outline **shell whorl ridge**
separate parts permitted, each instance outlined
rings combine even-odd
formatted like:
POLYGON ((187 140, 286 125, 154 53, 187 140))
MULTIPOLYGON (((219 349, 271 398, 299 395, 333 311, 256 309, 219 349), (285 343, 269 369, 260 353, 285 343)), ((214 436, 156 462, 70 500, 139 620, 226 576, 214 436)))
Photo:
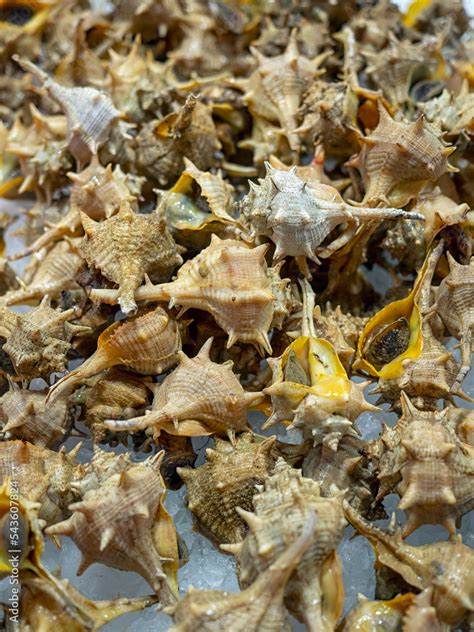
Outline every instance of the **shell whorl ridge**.
POLYGON ((414 0, 402 12, 399 0, 344 1, 231 0, 0 0, 0 579, 4 579, 3 626, 24 632, 94 632, 120 615, 157 605, 128 626, 169 629, 173 632, 289 632, 298 623, 311 632, 444 632, 474 628, 473 552, 467 531, 474 507, 474 425, 472 369, 474 314, 474 73, 469 0, 414 0), (69 547, 82 555, 77 572, 95 594, 89 600, 64 578, 69 547), (102 600, 118 577, 123 597, 102 600), (9 593, 18 600, 19 624, 14 621, 9 593), (142 581, 144 598, 128 599, 142 581), (18 547, 18 567, 11 558, 12 544, 18 547))

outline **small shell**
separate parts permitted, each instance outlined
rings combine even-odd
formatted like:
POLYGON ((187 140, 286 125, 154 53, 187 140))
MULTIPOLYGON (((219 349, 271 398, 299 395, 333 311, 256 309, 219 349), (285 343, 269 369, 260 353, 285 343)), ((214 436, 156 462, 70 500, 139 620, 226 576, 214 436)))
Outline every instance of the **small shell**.
POLYGON ((125 314, 134 313, 137 308, 133 297, 135 289, 139 287, 145 275, 153 276, 159 281, 165 280, 182 261, 174 241, 167 228, 166 220, 156 214, 140 214, 133 211, 128 203, 124 201, 116 215, 98 224, 86 214, 81 212, 81 220, 86 235, 79 247, 80 253, 90 266, 100 270, 105 277, 119 285, 119 305, 125 314))
POLYGON ((111 436, 110 430, 104 424, 105 419, 126 419, 134 416, 145 409, 149 400, 150 390, 145 382, 140 378, 118 368, 112 368, 107 371, 105 375, 101 376, 86 395, 85 402, 85 422, 96 442, 106 442, 110 440, 111 436))
POLYGON ((469 89, 467 79, 463 83, 460 93, 456 95, 445 89, 440 96, 429 101, 422 108, 428 121, 441 128, 450 137, 454 137, 458 136, 464 132, 468 134, 472 137, 474 133, 474 94, 469 89))
POLYGON ((221 436, 229 436, 232 440, 236 432, 241 432, 247 429, 247 411, 250 407, 255 406, 262 400, 262 393, 246 393, 231 368, 231 362, 221 365, 211 362, 209 355, 212 338, 205 343, 195 358, 190 358, 180 351, 178 355, 180 365, 156 387, 152 410, 143 416, 121 421, 108 420, 105 425, 112 430, 126 430, 133 432, 149 428, 155 439, 159 437, 161 431, 182 436, 195 436, 210 435, 216 433, 221 436))
POLYGON ((136 166, 143 175, 165 187, 174 182, 181 174, 184 169, 184 156, 190 159, 199 169, 206 170, 216 163, 215 154, 221 147, 216 128, 213 121, 210 108, 197 100, 194 96, 190 94, 180 112, 169 114, 159 121, 155 121, 143 125, 139 133, 134 140, 133 147, 135 154, 136 166))
POLYGON ((285 588, 290 577, 300 563, 307 550, 314 543, 315 516, 310 514, 299 535, 294 538, 253 582, 251 586, 239 593, 231 593, 215 590, 200 591, 190 588, 184 598, 175 606, 165 610, 174 617, 175 625, 170 628, 170 632, 224 632, 228 630, 245 630, 249 632, 280 632, 284 627, 286 615, 283 603, 285 588))
POLYGON ((474 552, 470 547, 463 544, 459 535, 456 540, 438 542, 419 546, 411 546, 402 541, 399 529, 390 534, 367 522, 345 501, 343 501, 346 517, 357 530, 368 538, 375 550, 377 558, 377 564, 387 566, 401 576, 409 585, 421 590, 433 588, 431 604, 436 610, 437 616, 441 622, 450 626, 459 626, 474 610, 474 585, 472 581, 472 570, 474 563, 474 552))
POLYGON ((42 260, 38 264, 29 283, 18 289, 12 289, 1 298, 1 303, 8 306, 38 300, 46 295, 53 299, 58 299, 62 292, 79 288, 75 278, 83 263, 82 259, 71 244, 65 241, 55 244, 42 260))
POLYGON ((0 477, 1 483, 14 472, 14 479, 18 484, 22 497, 34 503, 39 503, 38 518, 45 521, 48 526, 63 519, 69 515, 68 505, 78 498, 72 489, 72 482, 76 465, 75 459, 78 448, 67 453, 64 449, 58 452, 38 447, 24 441, 8 441, 0 443, 0 477))
POLYGON ((298 111, 301 105, 303 93, 306 85, 317 77, 321 73, 317 69, 318 64, 326 55, 311 61, 299 53, 296 38, 296 28, 292 33, 287 48, 283 54, 273 57, 265 57, 256 48, 251 48, 252 54, 257 62, 257 67, 249 78, 240 82, 245 92, 243 99, 253 116, 271 122, 278 122, 281 128, 287 137, 292 150, 298 150, 300 146, 300 141, 295 131, 298 125, 298 111))
POLYGON ((177 592, 176 573, 178 566, 178 547, 176 534, 172 520, 163 507, 164 487, 158 468, 161 454, 120 473, 112 475, 98 488, 87 491, 80 502, 71 504, 72 517, 47 529, 48 535, 69 535, 82 552, 82 559, 77 574, 81 574, 94 562, 102 563, 119 569, 137 572, 153 587, 163 605, 170 605, 175 601, 177 592))
POLYGON ((99 336, 97 349, 95 353, 76 369, 67 374, 56 383, 50 390, 48 400, 52 401, 65 389, 72 388, 76 385, 108 368, 119 365, 128 367, 138 373, 156 375, 168 370, 177 362, 177 353, 181 347, 181 338, 176 322, 170 318, 162 308, 158 307, 154 310, 147 311, 126 321, 119 321, 110 326, 99 336))
POLYGON ((30 379, 44 376, 47 380, 53 371, 65 371, 67 355, 71 347, 71 340, 75 334, 83 330, 82 327, 68 322, 77 316, 74 309, 61 312, 50 307, 50 299, 46 296, 38 307, 26 314, 15 313, 5 308, 0 308, 0 335, 7 339, 3 349, 10 357, 14 370, 19 376, 30 379))
POLYGON ((302 464, 302 473, 304 477, 310 478, 319 484, 322 496, 329 497, 338 495, 341 491, 345 491, 345 497, 358 512, 371 519, 384 517, 385 513, 380 503, 375 500, 378 485, 375 475, 369 468, 367 458, 361 454, 366 444, 359 436, 353 424, 347 419, 336 415, 332 415, 320 423, 318 427, 312 431, 312 446, 306 454, 302 464))
MULTIPOLYGON (((169 283, 155 286, 147 284, 135 291, 135 300, 170 300, 170 306, 181 305, 184 311, 192 307, 210 312, 217 323, 229 336, 227 346, 230 347, 237 341, 252 343, 259 348, 271 352, 268 331, 274 326, 279 326, 286 315, 289 298, 286 279, 282 280, 279 276, 279 268, 267 268, 265 260, 266 245, 251 249, 243 242, 232 240, 221 240, 213 234, 210 246, 202 251, 193 259, 186 261, 178 271, 176 280, 169 283)), ((109 303, 116 302, 118 295, 116 291, 104 290, 92 290, 91 299, 109 303)))
POLYGON ((41 447, 57 448, 65 439, 72 424, 71 408, 68 402, 68 394, 64 392, 62 397, 56 399, 52 405, 45 406, 45 400, 50 390, 36 391, 20 389, 12 383, 11 388, 0 398, 0 417, 2 424, 1 434, 5 437, 13 437, 28 441, 34 445, 41 447))
POLYGON ((234 445, 217 438, 215 448, 206 450, 206 462, 196 469, 178 468, 178 473, 187 485, 188 508, 193 512, 200 530, 218 544, 230 544, 242 541, 247 531, 247 524, 236 511, 237 506, 249 512, 253 507, 252 501, 257 489, 257 485, 261 485, 273 469, 274 461, 271 452, 275 437, 265 439, 251 433, 246 432, 236 437, 234 445))
POLYGON ((249 225, 253 237, 263 235, 269 237, 275 244, 274 262, 288 256, 304 259, 306 257, 319 264, 318 255, 327 258, 350 241, 361 224, 375 220, 381 221, 387 219, 424 219, 419 213, 408 213, 398 209, 376 209, 351 206, 344 201, 337 190, 331 186, 317 183, 309 185, 296 175, 296 167, 289 171, 273 169, 269 163, 265 163, 267 174, 259 186, 250 182, 251 191, 241 202, 240 207, 243 218, 249 225), (322 245, 338 226, 345 225, 344 230, 328 244, 322 245))
POLYGON ((342 510, 341 497, 325 498, 320 497, 319 487, 314 481, 302 477, 301 471, 293 469, 280 458, 271 476, 266 479, 263 490, 254 497, 255 513, 238 510, 249 526, 249 533, 243 543, 225 548, 237 554, 240 566, 240 582, 245 587, 252 583, 258 575, 266 570, 287 548, 289 543, 294 543, 313 511, 317 518, 311 545, 307 548, 289 581, 285 593, 285 605, 293 615, 310 629, 330 632, 334 627, 342 611, 343 601, 343 588, 340 563, 336 551, 346 524, 342 510))
POLYGON ((393 428, 386 427, 380 438, 370 443, 367 452, 377 470, 380 483, 379 499, 394 491, 400 495, 399 508, 405 511, 407 519, 403 529, 403 537, 407 536, 423 524, 443 524, 452 535, 462 516, 474 508, 474 450, 459 438, 456 432, 457 418, 450 418, 450 407, 441 411, 423 412, 416 409, 403 392, 401 401, 403 415, 393 428))
POLYGON ((52 80, 45 72, 29 61, 22 60, 17 56, 13 57, 25 71, 32 73, 34 77, 38 79, 49 95, 59 106, 67 117, 68 123, 68 143, 70 151, 79 164, 85 164, 89 162, 93 155, 97 153, 99 148, 107 139, 112 124, 123 115, 113 106, 109 97, 94 88, 86 87, 79 87, 67 88, 52 80))
POLYGON ((363 144, 361 152, 347 164, 358 168, 361 172, 365 189, 365 195, 362 203, 374 206, 381 202, 388 206, 404 207, 428 182, 434 182, 446 172, 456 171, 447 161, 448 156, 454 151, 455 147, 446 147, 431 130, 426 127, 422 116, 413 124, 394 121, 379 101, 379 123, 372 133, 360 139, 363 144))
POLYGON ((460 341, 461 351, 461 368, 452 387, 452 392, 456 391, 471 367, 472 331, 474 327, 474 258, 470 259, 470 264, 465 266, 458 264, 448 251, 447 256, 450 272, 442 281, 436 292, 436 301, 435 306, 436 312, 441 318, 449 334, 455 337, 460 341))

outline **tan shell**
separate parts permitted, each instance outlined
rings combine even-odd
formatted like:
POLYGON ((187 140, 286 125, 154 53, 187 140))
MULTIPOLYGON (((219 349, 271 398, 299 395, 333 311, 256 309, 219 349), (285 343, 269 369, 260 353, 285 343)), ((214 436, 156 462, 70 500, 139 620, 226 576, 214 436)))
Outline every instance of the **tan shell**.
POLYGON ((365 189, 364 204, 375 205, 381 202, 388 206, 403 207, 420 192, 427 183, 434 182, 444 173, 456 170, 448 164, 447 157, 454 151, 454 147, 446 147, 431 130, 425 126, 423 116, 412 124, 394 121, 379 101, 379 123, 372 133, 360 139, 363 144, 361 152, 347 164, 358 168, 361 172, 365 189))
POLYGON ((113 173, 110 164, 106 169, 100 165, 97 156, 93 156, 90 165, 78 174, 70 172, 66 174, 73 183, 67 212, 58 222, 49 228, 33 241, 28 248, 9 257, 10 260, 16 260, 39 251, 66 236, 82 236, 83 232, 81 220, 81 212, 98 221, 110 217, 119 210, 122 200, 130 198, 131 193, 127 187, 126 179, 117 166, 113 173))
POLYGON ((2 425, 1 434, 9 438, 13 437, 25 440, 37 446, 42 447, 56 448, 65 440, 72 423, 71 407, 68 401, 68 393, 66 392, 51 405, 45 406, 45 400, 49 390, 36 391, 21 389, 12 383, 9 390, 0 398, 0 417, 2 425))
POLYGON ((417 546, 407 545, 402 539, 398 529, 393 533, 388 533, 371 524, 361 517, 347 502, 343 500, 345 516, 357 530, 369 539, 375 550, 378 564, 387 566, 398 574, 410 585, 420 590, 433 587, 431 605, 436 609, 438 620, 450 626, 457 626, 474 611, 474 586, 472 580, 472 569, 474 562, 474 551, 462 543, 460 536, 453 540, 417 546))
POLYGON ((355 207, 346 203, 334 187, 317 183, 309 185, 297 176, 295 167, 288 172, 271 168, 270 163, 265 163, 267 173, 265 179, 261 181, 260 186, 250 182, 251 191, 242 201, 240 207, 244 220, 250 225, 252 237, 263 235, 269 237, 275 244, 274 262, 288 256, 303 258, 307 257, 319 264, 318 255, 327 258, 348 243, 363 223, 388 219, 424 219, 419 213, 408 213, 398 209, 379 209, 355 207), (344 225, 344 230, 328 244, 322 245, 338 226, 344 225))
POLYGON ((3 347, 4 351, 10 358, 16 373, 20 376, 29 379, 44 376, 47 380, 52 372, 65 370, 66 366, 67 355, 71 347, 71 340, 75 334, 83 331, 83 327, 68 322, 76 317, 76 311, 72 309, 64 311, 57 310, 50 307, 50 299, 46 296, 34 310, 25 314, 15 313, 4 307, 0 309, 0 335, 7 339, 3 347))
POLYGON ((175 606, 165 610, 174 617, 175 625, 170 628, 170 632, 194 632, 198 630, 205 632, 225 632, 229 630, 245 630, 249 632, 281 632, 284 627, 286 616, 283 604, 285 588, 290 577, 313 542, 316 519, 310 511, 309 516, 300 533, 253 582, 251 586, 239 593, 231 593, 215 590, 201 591, 190 588, 184 598, 175 606))
POLYGON ((39 577, 33 574, 23 575, 20 612, 21 622, 21 632, 83 632, 97 630, 111 621, 127 613, 141 610, 157 601, 155 596, 135 598, 121 598, 104 601, 94 601, 86 598, 78 592, 68 580, 60 580, 49 574, 45 577, 39 577))
POLYGON ((456 94, 445 89, 439 97, 430 100, 423 106, 423 110, 428 120, 439 127, 451 137, 459 135, 464 132, 472 136, 474 133, 474 94, 469 91, 468 82, 464 80, 460 93, 456 94))
POLYGON ((162 431, 158 439, 159 449, 164 451, 164 455, 160 467, 160 471, 167 488, 174 490, 180 489, 184 482, 176 470, 184 468, 193 467, 197 458, 197 455, 194 450, 191 438, 170 434, 162 431))
POLYGON ((166 280, 177 265, 182 264, 182 257, 177 253, 176 245, 167 228, 166 220, 155 213, 149 214, 140 214, 133 211, 128 202, 123 201, 119 211, 116 215, 102 222, 97 223, 86 214, 81 212, 81 220, 85 232, 85 236, 79 247, 80 253, 90 266, 100 270, 105 277, 119 285, 119 305, 126 315, 135 313, 137 308, 133 297, 135 291, 141 284, 145 275, 150 275, 158 281, 166 280))
POLYGON ((368 451, 369 456, 375 464, 381 484, 378 499, 395 491, 401 498, 399 508, 405 511, 407 519, 403 529, 403 536, 407 536, 423 524, 443 524, 451 533, 455 533, 455 524, 459 524, 460 518, 474 508, 474 449, 459 439, 456 432, 457 419, 450 417, 451 407, 441 411, 423 412, 416 409, 403 392, 401 400, 403 415, 393 428, 386 427, 380 438, 370 444, 368 451))
POLYGON ((53 299, 59 298, 61 292, 79 288, 75 278, 83 262, 81 258, 73 246, 65 241, 60 241, 51 248, 44 258, 38 264, 29 283, 18 289, 11 290, 2 297, 1 302, 7 306, 22 303, 26 303, 40 299, 46 295, 53 299))
POLYGON ((236 432, 241 432, 247 429, 247 411, 250 407, 255 406, 262 400, 262 393, 246 393, 231 368, 231 362, 220 365, 211 361, 209 355, 213 339, 211 338, 203 346, 195 358, 189 358, 181 350, 178 354, 179 366, 159 384, 156 386, 152 409, 143 416, 121 421, 108 420, 105 425, 112 430, 127 430, 131 432, 146 429, 157 439, 162 431, 183 436, 197 436, 215 434, 222 436, 228 435, 232 440, 236 432))
POLYGON ((58 105, 67 117, 68 125, 68 143, 70 151, 79 164, 87 164, 99 148, 107 139, 112 124, 123 115, 113 106, 109 97, 94 88, 86 87, 77 87, 69 88, 62 86, 53 80, 43 71, 34 64, 15 56, 14 58, 24 70, 31 73, 42 85, 49 95, 58 105))
POLYGON ((370 519, 384 517, 384 511, 379 503, 375 500, 377 485, 374 473, 370 471, 366 457, 361 454, 365 444, 350 421, 337 415, 332 415, 321 422, 312 435, 312 445, 305 457, 302 464, 302 473, 304 477, 310 478, 319 484, 322 497, 328 497, 337 496, 341 491, 345 491, 345 497, 358 512, 370 519))
POLYGON ((80 445, 67 454, 64 448, 57 452, 40 447, 36 447, 26 441, 12 441, 0 442, 0 478, 2 482, 13 473, 23 497, 40 505, 38 517, 48 525, 56 523, 69 515, 68 505, 78 498, 71 486, 76 465, 75 457, 80 445))
POLYGON ((140 314, 125 321, 119 321, 110 326, 99 336, 97 351, 76 369, 67 374, 52 387, 48 399, 53 400, 63 391, 72 387, 108 368, 120 365, 125 366, 139 373, 157 375, 171 368, 177 361, 177 353, 181 347, 181 337, 176 322, 170 318, 161 307, 140 314))
POLYGON ((273 469, 274 461, 271 452, 276 437, 262 438, 247 431, 236 437, 234 444, 215 438, 215 449, 206 449, 206 462, 195 469, 178 468, 178 473, 187 485, 188 508, 193 512, 199 529, 217 544, 230 544, 242 541, 248 529, 247 524, 236 511, 236 506, 250 512, 253 507, 252 500, 257 491, 257 486, 262 484, 273 469))
POLYGON ((243 586, 248 586, 278 558, 299 535, 313 512, 317 517, 311 545, 307 548, 289 581, 285 593, 285 605, 293 615, 312 631, 332 631, 342 611, 343 603, 343 588, 340 563, 336 551, 346 525, 341 506, 342 497, 324 498, 320 496, 319 485, 310 479, 303 478, 300 470, 293 469, 279 458, 271 476, 266 479, 262 490, 254 498, 255 514, 239 509, 239 513, 249 525, 249 533, 243 542, 227 549, 237 554, 240 566, 240 581, 243 586))
POLYGON ((149 401, 151 394, 146 382, 130 373, 118 368, 112 368, 107 371, 92 387, 85 397, 85 422, 96 442, 110 441, 111 433, 104 423, 105 419, 126 419, 134 416, 145 409, 149 401))
POLYGON ((273 57, 266 57, 254 48, 250 49, 257 63, 257 67, 248 79, 240 82, 245 92, 243 99, 253 116, 274 123, 278 122, 288 139, 289 144, 292 150, 297 150, 300 146, 300 140, 295 132, 298 125, 298 111, 301 105, 303 93, 306 85, 317 77, 321 72, 317 70, 318 64, 326 55, 311 61, 299 53, 298 48, 295 29, 292 34, 284 54, 273 57))
POLYGON ((451 387, 452 391, 456 391, 471 367, 472 331, 474 327, 474 258, 470 259, 470 264, 465 266, 458 264, 448 251, 447 256, 450 272, 442 281, 436 293, 436 301, 434 309, 441 318, 449 334, 455 337, 460 341, 461 351, 461 366, 455 381, 451 387))
MULTIPOLYGON (((287 280, 281 280, 277 268, 267 268, 265 260, 266 245, 251 249, 245 243, 232 240, 221 240, 213 234, 210 246, 182 265, 178 272, 176 281, 156 286, 148 284, 135 291, 135 300, 170 300, 171 305, 180 305, 185 310, 192 307, 210 312, 217 323, 229 336, 227 346, 230 347, 237 341, 252 343, 259 348, 271 352, 268 331, 274 326, 279 327, 287 311, 286 305, 288 301, 287 280)), ((117 300, 118 296, 116 291, 104 290, 92 290, 91 299, 114 304, 117 300)))
POLYGON ((111 476, 98 488, 85 493, 82 501, 69 505, 73 515, 68 519, 47 529, 48 535, 69 535, 82 552, 82 560, 77 573, 81 574, 94 562, 102 563, 119 569, 137 572, 153 587, 163 605, 174 603, 177 590, 176 575, 178 564, 178 545, 173 523, 163 506, 164 488, 159 472, 161 453, 156 457, 151 457, 143 463, 111 476))

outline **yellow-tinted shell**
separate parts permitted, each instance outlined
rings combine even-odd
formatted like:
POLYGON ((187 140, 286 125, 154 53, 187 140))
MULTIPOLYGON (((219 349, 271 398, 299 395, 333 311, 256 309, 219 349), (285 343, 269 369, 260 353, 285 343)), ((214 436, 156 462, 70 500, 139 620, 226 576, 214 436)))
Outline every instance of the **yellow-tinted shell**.
POLYGON ((388 601, 371 601, 360 595, 358 602, 345 617, 338 631, 341 632, 382 632, 399 632, 402 628, 404 616, 414 601, 415 596, 411 593, 407 593, 396 597, 388 601))
POLYGON ((234 543, 243 540, 247 531, 247 525, 237 512, 236 507, 249 511, 253 508, 252 500, 257 491, 257 485, 261 485, 273 469, 274 459, 270 453, 276 437, 263 438, 248 432, 237 436, 234 444, 215 438, 215 449, 206 449, 206 462, 195 469, 178 468, 178 473, 185 482, 187 487, 188 507, 194 514, 200 530, 218 544, 234 543))
POLYGON ((163 309, 159 307, 124 321, 118 321, 109 327, 99 336, 97 349, 95 353, 76 369, 67 374, 56 383, 51 389, 48 399, 56 398, 64 389, 70 388, 106 369, 119 365, 125 366, 139 373, 157 375, 172 367, 178 361, 177 353, 181 347, 181 339, 179 330, 175 321, 171 319, 163 309))
POLYGON ((142 463, 112 475, 97 488, 87 491, 80 502, 71 504, 69 508, 73 513, 70 518, 47 529, 49 535, 69 535, 81 550, 82 560, 77 573, 81 574, 94 562, 104 563, 118 569, 137 572, 151 585, 164 605, 173 604, 177 592, 178 544, 173 522, 163 505, 165 488, 159 473, 159 464, 162 452, 142 463))
POLYGON ((155 438, 159 437, 161 429, 170 434, 186 436, 197 436, 215 434, 233 439, 235 432, 241 432, 247 429, 247 410, 261 401, 262 393, 246 393, 231 368, 232 362, 218 364, 211 361, 209 355, 213 339, 209 338, 194 358, 190 358, 180 351, 178 355, 180 365, 156 387, 152 410, 142 416, 120 421, 108 420, 105 425, 112 430, 127 430, 132 432, 149 428, 155 438))

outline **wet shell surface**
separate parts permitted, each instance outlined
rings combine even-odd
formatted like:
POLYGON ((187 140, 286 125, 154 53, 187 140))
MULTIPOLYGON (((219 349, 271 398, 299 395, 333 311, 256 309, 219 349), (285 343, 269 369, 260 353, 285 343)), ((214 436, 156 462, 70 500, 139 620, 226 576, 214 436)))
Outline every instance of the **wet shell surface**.
POLYGON ((65 521, 48 528, 47 533, 51 535, 69 535, 82 552, 82 560, 77 573, 82 574, 93 562, 100 562, 122 570, 134 571, 142 575, 155 591, 164 605, 169 605, 175 601, 178 554, 176 535, 172 521, 162 505, 164 487, 156 470, 157 458, 152 457, 148 462, 112 476, 102 485, 85 493, 81 501, 69 506, 72 516, 65 521))
POLYGON ((405 511, 407 519, 403 528, 403 535, 407 536, 420 526, 427 523, 441 524, 454 534, 462 516, 472 510, 474 501, 474 450, 458 436, 456 415, 451 416, 451 408, 446 408, 442 411, 420 411, 414 407, 406 395, 402 393, 402 416, 393 428, 386 427, 380 437, 367 448, 369 456, 375 464, 380 482, 379 499, 395 491, 400 497, 399 508, 405 511))
POLYGON ((215 434, 229 437, 232 441, 236 432, 242 432, 248 428, 247 417, 247 410, 262 401, 262 393, 246 393, 232 370, 230 362, 221 365, 211 361, 209 355, 213 339, 209 339, 194 358, 189 358, 181 350, 178 354, 179 366, 156 387, 152 408, 142 416, 120 421, 108 420, 105 425, 112 430, 126 430, 134 432, 148 428, 154 437, 159 437, 161 431, 182 436, 197 436, 215 434))
POLYGON ((346 524, 342 510, 341 497, 329 498, 321 497, 318 483, 301 476, 301 472, 292 468, 280 458, 272 475, 266 479, 262 490, 254 498, 254 514, 240 508, 239 512, 249 526, 249 533, 243 542, 227 548, 237 554, 240 567, 240 582, 244 587, 248 586, 277 559, 300 534, 312 513, 316 513, 316 525, 311 542, 289 580, 285 593, 285 604, 290 611, 311 630, 332 630, 341 613, 343 598, 343 588, 340 573, 340 563, 335 550, 342 536, 342 531, 346 524))
POLYGON ((236 543, 242 541, 249 528, 235 508, 239 507, 250 512, 253 508, 252 500, 257 491, 257 486, 262 485, 273 469, 274 459, 271 452, 275 440, 272 436, 266 439, 248 432, 236 436, 234 444, 216 438, 215 448, 206 450, 206 462, 196 469, 178 468, 178 474, 186 484, 189 509, 193 512, 200 530, 218 544, 236 543))

